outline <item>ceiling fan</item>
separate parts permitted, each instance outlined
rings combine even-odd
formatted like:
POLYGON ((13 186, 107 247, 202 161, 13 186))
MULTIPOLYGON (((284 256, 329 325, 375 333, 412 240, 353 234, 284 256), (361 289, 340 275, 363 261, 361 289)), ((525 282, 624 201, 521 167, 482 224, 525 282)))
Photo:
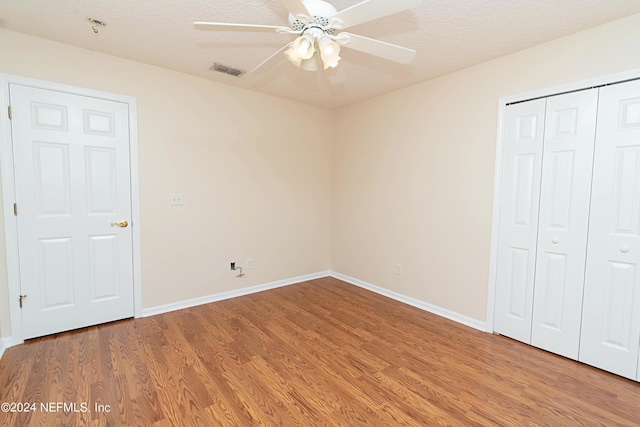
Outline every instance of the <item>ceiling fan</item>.
POLYGON ((390 15, 412 8, 420 4, 422 0, 366 0, 338 12, 334 6, 324 0, 280 0, 289 11, 289 27, 280 26, 209 22, 194 21, 194 27, 199 30, 271 32, 296 35, 297 39, 288 43, 268 58, 256 66, 250 73, 265 72, 283 60, 282 52, 291 63, 304 70, 317 72, 320 61, 325 69, 336 67, 341 59, 339 55, 341 47, 352 49, 392 61, 405 64, 411 62, 416 52, 411 49, 358 35, 341 31, 347 28, 390 15))

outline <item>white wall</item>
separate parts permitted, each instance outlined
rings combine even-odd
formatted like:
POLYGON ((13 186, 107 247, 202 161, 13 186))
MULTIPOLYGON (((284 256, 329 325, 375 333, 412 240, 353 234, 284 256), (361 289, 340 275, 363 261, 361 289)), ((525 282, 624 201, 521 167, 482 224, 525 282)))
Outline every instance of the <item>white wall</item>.
POLYGON ((498 98, 585 79, 639 68, 640 13, 632 16, 447 75, 334 111, 332 238, 332 270, 467 316, 485 321, 486 309, 498 104, 498 98), (396 262, 403 265, 403 275, 395 274, 396 262))
MULTIPOLYGON (((257 93, 167 70, 0 29, 0 72, 57 82, 136 97, 138 109, 143 298, 142 305, 146 308, 326 270, 330 267, 331 113, 325 110, 257 93), (247 257, 253 258, 254 267, 241 279, 229 270, 229 262, 234 261, 243 266, 247 257), (184 207, 169 207, 169 195, 173 192, 184 192, 184 207)), ((0 234, 0 319, 3 337, 10 335, 4 238, 0 234)))

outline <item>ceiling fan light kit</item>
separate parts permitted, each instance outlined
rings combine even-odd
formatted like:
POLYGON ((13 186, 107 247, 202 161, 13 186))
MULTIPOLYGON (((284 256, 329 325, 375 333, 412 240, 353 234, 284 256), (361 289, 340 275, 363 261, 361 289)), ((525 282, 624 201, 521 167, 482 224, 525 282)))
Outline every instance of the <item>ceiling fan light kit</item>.
MULTIPOLYGON (((341 58, 339 57, 340 47, 339 43, 321 29, 314 27, 308 29, 292 43, 294 44, 285 52, 286 58, 294 65, 304 70, 313 71, 317 71, 317 64, 314 66, 302 66, 302 63, 309 64, 306 60, 310 60, 319 50, 324 69, 336 67, 341 58)), ((316 63, 317 59, 312 62, 316 63)))
POLYGON ((308 71, 316 71, 320 68, 318 62, 322 61, 324 69, 336 67, 341 59, 340 54, 341 46, 392 61, 406 64, 412 60, 416 53, 414 50, 369 38, 344 32, 334 35, 339 30, 377 19, 412 8, 420 4, 423 0, 365 0, 339 12, 328 2, 321 0, 280 0, 289 11, 288 19, 290 27, 246 24, 203 22, 194 22, 194 28, 201 30, 236 31, 263 31, 297 35, 296 39, 286 45, 253 69, 250 73, 266 71, 281 61, 280 52, 295 66, 308 71))

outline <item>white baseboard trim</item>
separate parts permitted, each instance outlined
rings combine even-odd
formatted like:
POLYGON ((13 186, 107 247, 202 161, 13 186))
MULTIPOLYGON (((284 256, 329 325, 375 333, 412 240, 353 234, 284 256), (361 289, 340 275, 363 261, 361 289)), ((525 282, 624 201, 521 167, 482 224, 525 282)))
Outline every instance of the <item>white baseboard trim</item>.
MULTIPOLYGON (((320 278, 330 276, 351 284, 371 291, 390 298, 448 319, 481 331, 485 331, 486 323, 438 306, 389 290, 331 270, 290 278, 254 286, 176 302, 168 304, 142 309, 142 318, 219 301, 260 292, 320 278)), ((3 342, 2 350, 7 347, 3 342)))
POLYGON ((173 303, 142 309, 142 317, 146 317, 169 312, 228 299, 247 295, 302 282, 330 276, 330 270, 286 279, 231 291, 223 292, 211 295, 180 301, 173 303))
POLYGON ((366 282, 334 271, 330 271, 331 276, 340 280, 371 291, 398 301, 437 315, 456 322, 481 331, 486 331, 486 323, 481 321, 426 302, 392 291, 388 290, 366 282))

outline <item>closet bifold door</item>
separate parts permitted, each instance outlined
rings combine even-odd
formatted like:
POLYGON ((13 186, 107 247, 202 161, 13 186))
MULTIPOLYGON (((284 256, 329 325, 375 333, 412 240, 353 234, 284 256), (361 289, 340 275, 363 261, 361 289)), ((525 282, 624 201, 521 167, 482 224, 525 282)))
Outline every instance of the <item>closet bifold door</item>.
POLYGON ((538 215, 544 127, 545 99, 539 99, 506 106, 502 138, 503 147, 502 162, 500 212, 497 261, 495 306, 494 315, 494 332, 528 343, 531 339, 531 329, 538 215))
POLYGON ((542 168, 535 280, 533 304, 532 345, 573 359, 578 359, 588 224, 598 96, 598 88, 547 97, 542 168))
POLYGON ((587 252, 587 260, 579 360, 631 379, 637 379, 640 332, 640 80, 601 87, 596 137, 595 154, 587 252))

